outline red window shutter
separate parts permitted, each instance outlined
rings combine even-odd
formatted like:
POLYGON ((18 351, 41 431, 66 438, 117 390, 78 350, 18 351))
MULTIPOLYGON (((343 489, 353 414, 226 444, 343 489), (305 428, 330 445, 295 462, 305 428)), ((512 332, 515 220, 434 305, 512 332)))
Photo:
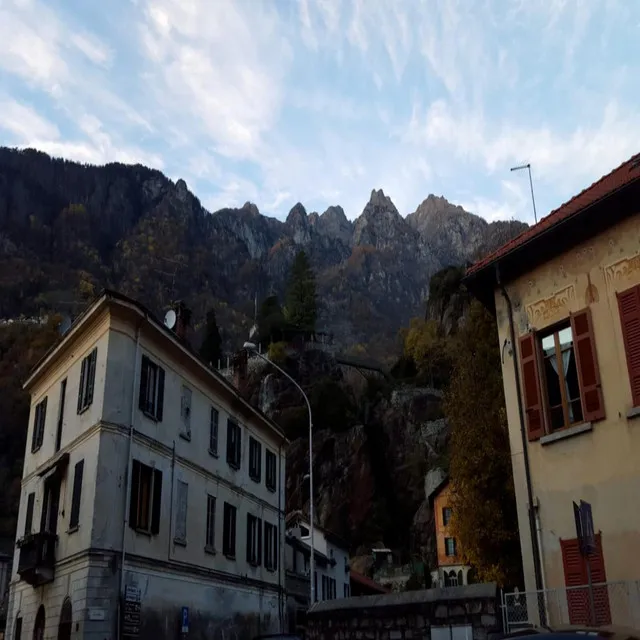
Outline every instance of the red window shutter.
POLYGON ((531 333, 520 338, 520 348, 522 380, 528 439, 534 441, 540 438, 544 433, 543 415, 539 379, 535 334, 531 333))
POLYGON ((621 324, 632 394, 633 407, 640 406, 640 285, 617 295, 621 324))
POLYGON ((579 312, 571 315, 571 324, 583 407, 584 419, 588 422, 605 419, 605 411, 592 321, 590 308, 587 308, 579 312))
MULTIPOLYGON (((595 625, 611 625, 611 611, 607 586, 597 586, 593 588, 593 594, 595 613, 595 625)), ((601 533, 596 534, 596 549, 595 553, 589 556, 589 561, 591 570, 592 584, 605 583, 607 582, 603 553, 601 533)))
POLYGON ((578 539, 560 540, 564 570, 567 602, 570 625, 589 625, 589 595, 587 586, 588 580, 585 561, 581 554, 578 539))

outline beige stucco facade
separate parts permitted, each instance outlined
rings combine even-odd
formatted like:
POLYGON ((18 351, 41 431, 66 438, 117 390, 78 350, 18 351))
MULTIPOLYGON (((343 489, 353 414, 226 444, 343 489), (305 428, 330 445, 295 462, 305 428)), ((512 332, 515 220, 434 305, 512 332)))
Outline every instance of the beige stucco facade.
POLYGON ((526 444, 529 458, 533 502, 537 507, 544 585, 549 588, 565 585, 560 540, 577 537, 572 503, 584 500, 592 504, 595 532, 601 531, 607 581, 640 579, 640 510, 638 506, 640 491, 640 417, 634 417, 631 390, 616 294, 640 283, 640 213, 584 243, 571 247, 571 237, 565 237, 566 251, 505 285, 512 303, 516 343, 511 346, 508 306, 502 293, 496 288, 495 303, 505 391, 526 588, 533 591, 535 585, 523 449, 514 364, 514 350, 520 366, 519 338, 532 331, 539 332, 569 318, 571 313, 590 308, 606 418, 590 423, 583 423, 526 444))

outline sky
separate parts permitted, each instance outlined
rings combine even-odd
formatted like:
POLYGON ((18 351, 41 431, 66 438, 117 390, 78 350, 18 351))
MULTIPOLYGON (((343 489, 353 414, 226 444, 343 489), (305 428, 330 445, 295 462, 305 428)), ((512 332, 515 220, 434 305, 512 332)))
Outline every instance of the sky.
POLYGON ((182 177, 209 210, 255 202, 262 213, 283 219, 298 200, 311 212, 339 203, 351 220, 360 214, 373 189, 382 188, 405 216, 433 192, 489 220, 513 218, 531 222, 533 217, 527 171, 510 172, 512 166, 530 162, 539 218, 640 150, 640 0, 191 0, 0 0, 0 145, 36 148, 57 156, 97 165, 112 161, 144 164, 161 170, 174 180, 182 177))

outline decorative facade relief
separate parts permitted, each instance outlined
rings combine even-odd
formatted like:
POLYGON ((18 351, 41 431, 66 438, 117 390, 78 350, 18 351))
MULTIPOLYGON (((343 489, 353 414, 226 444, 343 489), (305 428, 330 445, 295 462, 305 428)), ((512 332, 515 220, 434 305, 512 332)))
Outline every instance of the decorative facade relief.
POLYGON ((630 276, 640 272, 640 253, 633 256, 623 258, 609 265, 604 267, 604 274, 607 287, 613 285, 616 281, 625 280, 630 276))
POLYGON ((528 318, 531 325, 535 327, 545 324, 551 319, 560 315, 568 315, 568 307, 570 302, 576 299, 574 284, 572 284, 555 293, 551 296, 537 301, 527 305, 526 309, 528 318))

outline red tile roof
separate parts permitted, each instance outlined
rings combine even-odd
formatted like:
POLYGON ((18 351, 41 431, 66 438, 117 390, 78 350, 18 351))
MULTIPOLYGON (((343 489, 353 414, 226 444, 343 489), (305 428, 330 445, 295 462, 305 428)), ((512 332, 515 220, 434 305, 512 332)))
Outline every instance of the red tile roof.
POLYGON ((379 593, 388 593, 389 590, 366 576, 355 571, 351 569, 350 574, 351 580, 360 584, 361 585, 379 593))
POLYGON ((623 187, 640 178, 640 154, 637 154, 578 194, 542 219, 536 224, 530 227, 498 249, 472 265, 467 272, 467 276, 477 272, 529 241, 548 229, 601 200, 623 187))

